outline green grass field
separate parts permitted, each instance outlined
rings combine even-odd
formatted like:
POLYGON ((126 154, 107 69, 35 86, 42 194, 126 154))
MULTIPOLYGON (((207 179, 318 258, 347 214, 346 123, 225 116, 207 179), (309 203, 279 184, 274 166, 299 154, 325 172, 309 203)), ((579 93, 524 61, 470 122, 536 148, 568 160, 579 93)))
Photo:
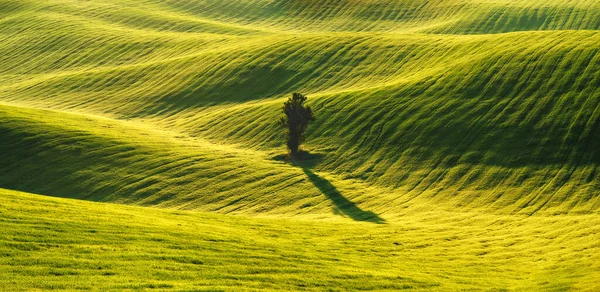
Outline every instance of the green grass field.
POLYGON ((206 289, 247 290, 267 289, 282 290, 302 289, 313 290, 389 290, 412 289, 455 290, 473 289, 502 290, 508 288, 520 290, 560 290, 597 288, 600 269, 600 217, 591 215, 549 216, 493 215, 459 212, 431 212, 403 217, 401 221, 388 224, 377 224, 336 219, 319 221, 296 218, 262 218, 183 211, 174 211, 51 198, 5 190, 0 190, 0 217, 3 227, 0 236, 0 279, 4 287, 17 287, 24 290, 37 289, 97 290, 154 288, 163 289, 202 290, 206 289))
POLYGON ((410 289, 451 290, 600 290, 600 5, 600 1, 372 0, 321 1, 209 0, 43 0, 0 0, 0 290, 117 290, 121 289, 196 290, 387 290, 410 289), (304 93, 317 116, 304 147, 312 154, 309 160, 286 164, 283 131, 275 125, 283 102, 294 92, 304 93))

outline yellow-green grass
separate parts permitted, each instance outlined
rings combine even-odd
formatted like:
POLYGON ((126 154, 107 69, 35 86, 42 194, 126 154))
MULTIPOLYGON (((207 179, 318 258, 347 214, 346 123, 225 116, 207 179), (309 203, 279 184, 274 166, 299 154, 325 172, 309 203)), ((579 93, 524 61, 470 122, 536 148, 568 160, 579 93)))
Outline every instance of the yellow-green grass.
POLYGON ((0 285, 8 290, 54 289, 58 290, 171 289, 190 291, 219 290, 363 290, 367 289, 388 290, 414 289, 447 290, 471 289, 494 290, 598 290, 600 281, 600 262, 599 217, 590 215, 544 216, 517 216, 472 214, 467 212, 424 212, 416 216, 406 216, 393 224, 377 225, 334 220, 317 221, 313 220, 247 217, 184 211, 174 211, 52 198, 0 189, 0 285))
MULTIPOLYGON (((504 35, 491 41, 489 36, 467 38, 458 45, 432 44, 433 52, 419 44, 432 41, 431 36, 397 36, 381 37, 382 44, 399 40, 414 42, 415 56, 405 61, 392 62, 381 46, 359 38, 368 47, 378 46, 373 50, 374 61, 364 68, 350 67, 340 75, 319 76, 321 71, 309 66, 305 71, 306 88, 323 89, 313 95, 312 105, 321 117, 311 129, 306 147, 321 154, 314 168, 346 178, 360 179, 405 195, 404 199, 425 196, 461 198, 461 205, 482 200, 485 205, 496 204, 507 211, 533 213, 547 207, 559 207, 555 211, 594 211, 597 205, 599 148, 600 84, 598 45, 599 35, 595 32, 543 32, 536 36, 520 33, 504 35), (440 54, 437 67, 425 67, 422 63, 435 59, 435 52, 440 54), (527 46, 513 46, 515 42, 533 42, 527 46), (362 78, 374 82, 361 85, 362 78), (375 65, 387 69, 373 71, 375 65), (463 45, 470 52, 465 57, 463 45), (401 72, 396 78, 391 72, 401 72)), ((211 71, 198 77, 188 76, 195 70, 191 60, 205 61, 207 56, 186 58, 162 65, 154 64, 78 73, 10 85, 6 100, 13 104, 101 114, 119 118, 135 118, 139 122, 207 139, 214 143, 239 145, 245 148, 272 153, 282 150, 282 134, 275 124, 281 99, 276 98, 280 93, 293 91, 299 78, 294 72, 289 79, 283 74, 286 70, 260 69, 264 64, 280 62, 287 63, 286 42, 280 42, 277 51, 269 55, 263 51, 265 40, 247 63, 228 47, 214 57, 226 67, 221 67, 216 63, 209 67, 227 71, 220 75, 211 71), (198 83, 198 89, 180 88, 187 83, 198 83), (129 82, 144 77, 140 84, 129 82), (255 100, 265 96, 275 96, 266 100, 255 100), (241 59, 230 60, 227 53, 241 59), (176 78, 168 78, 163 74, 173 74, 176 78), (283 83, 273 87, 280 77, 283 83)), ((338 65, 326 63, 336 58, 324 58, 313 62, 324 68, 337 68, 364 50, 347 51, 338 65)), ((312 58, 309 52, 290 64, 304 68, 312 58)), ((340 54, 339 48, 345 43, 335 41, 330 54, 340 54)), ((311 42, 329 44, 327 40, 311 37, 311 42)), ((457 38, 444 37, 451 43, 458 42, 457 38)))
POLYGON ((71 247, 38 248, 40 268, 13 267, 3 279, 21 275, 13 284, 16 289, 85 288, 278 289, 398 289, 404 287, 439 289, 530 289, 553 290, 598 288, 597 225, 600 203, 600 1, 366 0, 330 1, 202 0, 142 1, 0 0, 0 188, 51 196, 172 209, 166 210, 42 198, 4 190, 2 213, 21 218, 6 224, 6 256, 25 263, 27 255, 19 245, 34 246, 47 240, 86 246, 87 235, 102 248, 62 261, 57 257, 71 247), (282 130, 275 125, 282 102, 295 90, 306 94, 318 118, 310 127, 305 148, 311 153, 309 161, 285 163, 282 130), (80 272, 69 264, 102 262, 105 251, 119 272, 80 272), (117 231, 124 224, 130 227, 112 241, 86 230, 117 231), (193 265, 194 255, 223 260, 222 265, 193 265), (230 241, 210 243, 201 234, 215 234, 230 241), (144 233, 166 235, 166 242, 144 237, 144 233), (39 229, 43 221, 65 232, 39 229), (155 265, 163 272, 152 274, 150 266, 155 265))
MULTIPOLYGON (((360 180, 323 173, 315 169, 312 161, 290 164, 278 159, 278 153, 244 149, 235 146, 214 144, 208 141, 171 132, 157 130, 136 122, 113 120, 94 116, 0 105, 0 133, 4 138, 0 143, 0 150, 3 154, 3 163, 0 169, 0 183, 7 188, 50 195, 94 200, 223 212, 281 214, 309 214, 319 217, 330 215, 332 210, 354 219, 380 221, 434 208, 445 210, 473 210, 496 213, 531 213, 541 210, 545 213, 597 213, 600 201, 594 192, 598 187, 598 181, 586 178, 567 181, 564 193, 546 197, 542 188, 538 190, 522 182, 520 186, 510 181, 501 198, 476 180, 471 181, 479 190, 465 190, 464 181, 457 185, 449 181, 444 191, 434 188, 422 190, 418 197, 411 192, 372 185, 360 180), (581 194, 568 192, 576 186, 581 186, 581 194), (532 188, 535 193, 522 195, 526 187, 532 188)), ((593 165, 576 169, 582 173, 595 169, 593 165)), ((529 169, 524 166, 511 170, 518 174, 529 169)), ((489 166, 489 171, 503 171, 500 167, 489 166)), ((318 162, 322 153, 312 152, 318 162)), ((467 169, 469 165, 457 165, 457 169, 467 169)), ((452 174, 456 169, 445 170, 452 174)))

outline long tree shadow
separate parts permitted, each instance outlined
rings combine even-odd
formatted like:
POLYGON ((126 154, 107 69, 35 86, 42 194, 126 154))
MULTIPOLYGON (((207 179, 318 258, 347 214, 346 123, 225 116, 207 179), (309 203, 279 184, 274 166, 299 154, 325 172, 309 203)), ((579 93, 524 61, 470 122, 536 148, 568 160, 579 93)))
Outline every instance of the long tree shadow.
POLYGON ((380 224, 385 223, 385 220, 374 213, 370 211, 365 211, 361 209, 354 203, 346 198, 338 191, 336 187, 327 180, 315 174, 307 168, 303 168, 304 173, 308 176, 309 180, 324 194, 332 201, 337 209, 345 215, 356 221, 365 221, 380 224))

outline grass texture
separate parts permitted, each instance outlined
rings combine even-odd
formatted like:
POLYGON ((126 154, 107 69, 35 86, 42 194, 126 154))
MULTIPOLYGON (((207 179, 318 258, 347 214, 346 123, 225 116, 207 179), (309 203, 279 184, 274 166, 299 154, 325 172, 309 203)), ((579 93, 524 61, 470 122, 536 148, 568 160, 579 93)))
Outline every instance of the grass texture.
POLYGON ((508 287, 520 290, 594 290, 598 288, 600 242, 597 236, 600 226, 598 216, 588 215, 558 216, 513 216, 460 213, 430 213, 405 217, 401 224, 377 225, 336 220, 324 221, 246 217, 198 212, 164 210, 52 198, 0 189, 0 219, 4 227, 0 232, 0 283, 4 287, 17 287, 21 289, 90 290, 163 290, 170 289, 188 291, 223 290, 399 290, 403 289, 446 290, 482 289, 503 290, 508 287))
POLYGON ((368 0, 327 1, 203 0, 134 1, 0 0, 0 180, 5 258, 2 277, 17 289, 145 289, 238 289, 246 285, 250 289, 402 289, 526 289, 553 290, 598 288, 600 272, 593 258, 598 246, 596 228, 600 207, 600 1, 368 0), (296 90, 306 95, 318 118, 309 128, 305 149, 312 153, 308 161, 285 163, 283 133, 275 124, 283 101, 296 90), (107 281, 100 272, 80 271, 52 276, 53 264, 84 261, 99 265, 105 251, 119 272, 107 281), (38 239, 66 243, 53 249, 40 248, 33 267, 26 267, 28 255, 10 241, 35 246, 38 239), (194 249, 208 250, 201 257, 219 257, 223 261, 218 268, 168 260, 195 253, 194 249), (88 234, 95 246, 90 253, 57 260, 72 245, 86 245, 88 234), (124 223, 131 227, 112 241, 81 230, 104 230, 111 233, 124 223), (241 240, 222 244, 222 249, 193 235, 214 232, 215 236, 241 240), (182 251, 170 250, 166 243, 142 236, 146 232, 166 235, 171 246, 181 239, 182 251), (400 249, 382 242, 397 236, 423 248, 400 249), (149 263, 160 266, 152 281, 143 278, 149 263), (207 221, 202 227, 172 229, 178 217, 184 225, 207 221), (59 235, 40 229, 44 221, 64 231, 59 235), (18 192, 75 199, 79 201, 50 199, 18 192), (265 237, 260 232, 283 236, 280 241, 265 237), (126 240, 139 237, 140 249, 126 240), (128 222, 122 214, 131 214, 136 221, 128 222), (269 267, 253 272, 254 265, 269 267), (288 249, 296 258, 284 257, 288 249), (11 266, 9 258, 23 264, 11 266), (94 215, 103 219, 88 223, 94 215))

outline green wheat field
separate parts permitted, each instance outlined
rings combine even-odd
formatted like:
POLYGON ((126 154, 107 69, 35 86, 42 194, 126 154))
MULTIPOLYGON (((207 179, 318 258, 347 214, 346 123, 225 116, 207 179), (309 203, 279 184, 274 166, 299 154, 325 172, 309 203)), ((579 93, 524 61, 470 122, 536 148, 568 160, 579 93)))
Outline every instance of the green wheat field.
POLYGON ((0 0, 0 291, 146 290, 209 291, 345 291, 368 290, 600 291, 600 0, 4 0, 0 0), (283 104, 294 91, 306 95, 317 119, 309 126, 304 149, 310 153, 307 160, 287 161, 283 129, 276 124, 283 104))

